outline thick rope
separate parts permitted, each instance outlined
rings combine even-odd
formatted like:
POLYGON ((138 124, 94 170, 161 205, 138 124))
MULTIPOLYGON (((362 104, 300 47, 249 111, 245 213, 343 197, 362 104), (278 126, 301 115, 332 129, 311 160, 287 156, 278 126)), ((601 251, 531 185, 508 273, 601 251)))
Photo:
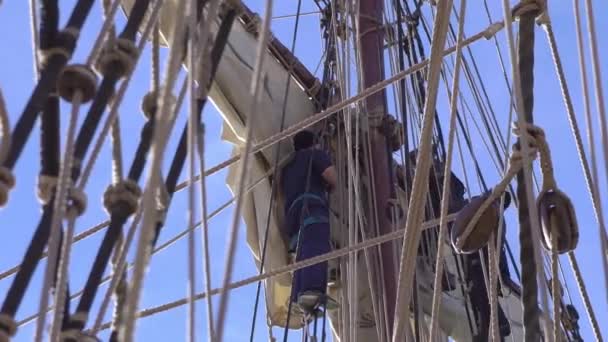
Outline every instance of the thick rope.
MULTIPOLYGON (((156 224, 156 191, 160 183, 160 167, 162 163, 166 139, 172 127, 172 115, 160 117, 154 128, 153 137, 153 144, 149 152, 151 164, 143 198, 143 222, 139 237, 132 280, 129 285, 127 302, 124 310, 125 323, 119 332, 120 341, 132 342, 134 337, 135 321, 135 312, 138 306, 145 270, 150 252, 150 243, 153 231, 156 224)), ((168 113, 170 109, 170 95, 178 73, 182 52, 180 48, 171 49, 167 65, 165 83, 158 105, 159 113, 168 113)), ((177 42, 182 40, 185 34, 185 26, 183 22, 176 21, 172 41, 177 42)), ((180 15, 185 12, 185 2, 180 0, 176 13, 180 15)))
MULTIPOLYGON (((68 127, 67 138, 63 162, 59 171, 57 190, 55 197, 53 212, 50 230, 50 239, 48 243, 49 257, 45 270, 44 279, 39 304, 39 314, 34 337, 35 342, 41 342, 43 338, 46 317, 45 312, 48 305, 48 299, 52 282, 56 271, 59 251, 61 232, 61 221, 64 217, 67 204, 68 193, 71 187, 71 183, 69 178, 72 167, 74 143, 77 121, 80 108, 81 92, 76 90, 72 103, 72 110, 68 127)), ((53 319, 55 323, 60 321, 63 314, 63 303, 58 303, 53 319)), ((52 329, 59 329, 59 324, 56 324, 52 329)), ((61 300, 62 294, 58 294, 58 300, 61 300)), ((57 284, 57 288, 62 288, 62 284, 57 284)), ((68 249, 72 246, 64 246, 68 249)), ((67 260, 63 262, 67 266, 67 260)))
MULTIPOLYGON (((197 4, 193 1, 188 1, 186 13, 187 28, 188 32, 187 53, 186 62, 188 66, 187 85, 189 95, 187 139, 188 165, 188 180, 189 178, 187 202, 188 202, 187 217, 188 227, 192 227, 195 223, 196 211, 196 203, 194 181, 196 166, 196 150, 195 143, 198 137, 198 130, 199 126, 195 80, 199 67, 196 63, 196 54, 198 50, 197 46, 198 44, 196 32, 197 24, 197 4)), ((194 299, 196 292, 196 256, 195 233, 193 229, 190 229, 188 234, 187 243, 187 293, 188 302, 187 327, 186 340, 189 342, 196 342, 196 304, 194 299)), ((212 17, 211 14, 203 22, 208 23, 212 17)), ((213 341, 213 334, 209 334, 210 340, 213 341)), ((206 49, 206 43, 202 49, 206 49)))
POLYGON ((118 9, 121 2, 120 0, 114 0, 109 8, 104 4, 105 9, 104 14, 105 19, 102 27, 99 33, 87 58, 86 63, 88 65, 93 65, 94 63, 102 52, 103 43, 106 39, 106 35, 114 32, 114 17, 118 9))
MULTIPOLYGON (((227 248, 224 275, 221 287, 226 288, 230 282, 232 275, 237 238, 238 229, 241 218, 241 209, 243 204, 246 179, 250 154, 252 151, 254 136, 253 135, 260 99, 260 90, 263 78, 263 65, 266 54, 267 42, 269 38, 269 30, 272 13, 273 0, 266 0, 264 17, 261 31, 258 37, 258 41, 256 61, 252 77, 250 89, 251 100, 247 117, 248 122, 246 131, 244 151, 240 159, 238 183, 236 196, 237 196, 231 228, 228 235, 228 244, 227 248)), ((222 341, 224 329, 224 323, 228 304, 229 292, 223 290, 220 295, 216 328, 216 340, 222 341)))
MULTIPOLYGON (((203 299, 208 295, 217 295, 222 291, 233 290, 260 281, 281 275, 347 255, 352 252, 374 247, 387 242, 403 238, 404 229, 400 229, 390 233, 366 240, 360 243, 307 259, 291 264, 279 267, 275 269, 267 271, 262 274, 243 279, 229 284, 228 287, 216 288, 209 292, 201 293, 197 294, 196 299, 199 300, 203 299)), ((187 299, 183 299, 152 308, 143 310, 136 314, 138 318, 146 317, 154 314, 172 309, 187 304, 187 299)), ((424 222, 421 226, 422 230, 436 227, 439 223, 439 219, 435 219, 424 222)), ((455 218, 457 214, 452 214, 447 216, 448 222, 452 222, 455 218)), ((109 323, 104 323, 99 330, 104 330, 109 327, 109 323)))
MULTIPOLYGON (((552 302, 553 310, 553 319, 554 321, 552 335, 553 333, 553 341, 557 342, 562 341, 560 331, 561 314, 560 309, 562 296, 558 270, 559 255, 557 250, 558 248, 558 243, 559 233, 557 229, 553 228, 551 236, 551 243, 552 247, 551 254, 551 288, 553 303, 552 302)), ((556 222, 552 222, 552 226, 555 227, 558 223, 556 222)), ((551 216, 553 221, 555 221, 556 217, 555 215, 551 216)))
POLYGON ((410 202, 408 209, 398 277, 397 305, 394 313, 389 313, 395 315, 394 329, 392 333, 392 342, 398 341, 404 333, 405 326, 409 320, 409 306, 411 295, 411 286, 413 278, 417 252, 421 234, 420 227, 423 221, 424 203, 428 190, 428 175, 430 170, 433 128, 436 103, 438 92, 438 85, 442 62, 442 51, 445 45, 448 27, 450 10, 453 0, 447 0, 438 4, 438 11, 435 19, 427 82, 428 95, 425 102, 421 133, 410 202))
POLYGON ((440 298, 443 286, 441 281, 443 276, 444 263, 443 256, 444 242, 447 238, 447 224, 445 219, 448 212, 448 208, 451 196, 451 173, 454 142, 457 106, 459 91, 460 71, 462 63, 462 42, 464 35, 464 24, 466 12, 466 0, 461 0, 459 11, 458 33, 457 38, 455 63, 451 94, 450 105, 451 110, 449 127, 448 132, 448 143, 443 178, 440 217, 440 226, 438 234, 438 238, 436 255, 435 276, 434 280, 430 330, 429 335, 431 341, 434 341, 437 335, 437 330, 441 305, 440 298))
MULTIPOLYGON (((532 165, 529 159, 529 144, 524 134, 520 142, 523 153, 523 169, 518 178, 520 185, 518 189, 520 228, 521 262, 522 266, 522 300, 524 311, 524 334, 526 340, 540 340, 539 310, 537 304, 537 287, 540 282, 543 312, 547 312, 547 303, 546 284, 542 275, 542 263, 539 244, 540 233, 537 210, 535 205, 532 184, 532 165)), ((521 57, 517 58, 511 23, 511 11, 507 0, 503 0, 503 12, 505 20, 515 95, 515 102, 520 126, 531 119, 533 99, 533 70, 527 70, 526 75, 520 75, 519 67, 533 68, 534 13, 526 13, 531 10, 522 6, 520 12, 520 44, 523 44, 520 50, 521 57), (525 77, 526 83, 522 82, 519 77, 525 77)), ((545 319, 546 331, 552 331, 550 319, 545 319)), ((527 1, 523 5, 536 6, 535 2, 527 1)))
POLYGON ((490 332, 491 340, 495 342, 501 342, 498 322, 498 295, 497 291, 498 269, 498 260, 497 247, 495 244, 496 240, 496 233, 492 233, 488 245, 488 282, 487 286, 488 292, 488 299, 490 307, 490 332))
POLYGON ((568 253, 568 259, 573 271, 574 277, 580 292, 585 308, 587 312, 594 335, 597 341, 602 342, 603 340, 597 319, 594 312, 593 307, 591 303, 585 283, 583 278, 575 255, 573 251, 568 253))

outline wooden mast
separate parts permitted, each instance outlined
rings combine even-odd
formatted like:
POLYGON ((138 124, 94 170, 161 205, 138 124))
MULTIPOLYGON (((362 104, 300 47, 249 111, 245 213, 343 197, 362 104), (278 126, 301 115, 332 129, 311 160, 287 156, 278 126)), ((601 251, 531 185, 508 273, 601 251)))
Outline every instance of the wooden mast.
MULTIPOLYGON (((391 196, 392 162, 387 144, 387 139, 383 133, 384 119, 387 114, 386 95, 384 89, 370 96, 365 99, 365 106, 369 121, 370 151, 369 159, 372 174, 371 181, 375 190, 375 200, 374 193, 370 191, 372 195, 370 205, 373 217, 369 218, 368 222, 372 224, 378 223, 376 229, 370 229, 373 233, 382 234, 387 234, 395 229, 389 216, 390 211, 389 200, 391 196)), ((384 33, 382 16, 383 10, 383 0, 359 0, 358 27, 358 38, 360 42, 359 56, 362 70, 362 87, 367 88, 383 80, 384 76, 384 33)), ((389 335, 392 332, 396 298, 395 255, 392 242, 381 246, 379 259, 382 266, 376 273, 383 276, 382 283, 383 294, 386 300, 386 321, 389 335)))

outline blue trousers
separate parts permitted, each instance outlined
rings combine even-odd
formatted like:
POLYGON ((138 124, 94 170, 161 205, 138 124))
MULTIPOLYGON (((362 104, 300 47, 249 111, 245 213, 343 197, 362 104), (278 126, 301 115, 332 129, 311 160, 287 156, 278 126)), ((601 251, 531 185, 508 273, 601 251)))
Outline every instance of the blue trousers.
MULTIPOLYGON (((299 246, 296 256, 296 261, 300 261, 323 254, 330 252, 330 228, 328 223, 317 223, 311 224, 301 229, 299 239, 299 246)), ((328 266, 327 262, 324 262, 294 271, 293 287, 291 293, 291 301, 296 302, 299 294, 306 291, 318 291, 325 294, 327 285, 327 273, 328 266)))

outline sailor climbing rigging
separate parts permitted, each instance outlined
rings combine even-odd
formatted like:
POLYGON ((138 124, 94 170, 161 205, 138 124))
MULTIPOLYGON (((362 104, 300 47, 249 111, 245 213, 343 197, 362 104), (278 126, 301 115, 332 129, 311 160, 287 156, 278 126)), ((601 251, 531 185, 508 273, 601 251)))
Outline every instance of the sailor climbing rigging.
MULTIPOLYGON (((329 155, 314 145, 315 135, 309 131, 301 131, 293 137, 293 144, 295 152, 292 159, 282 168, 280 185, 284 201, 286 223, 284 229, 288 239, 290 252, 296 254, 296 262, 330 252, 330 236, 329 213, 327 194, 336 187, 336 172, 329 155)), ((329 299, 325 304, 327 281, 327 261, 298 270, 294 274, 291 301, 296 302, 303 311, 310 311, 320 304, 336 305, 335 301, 329 299)))

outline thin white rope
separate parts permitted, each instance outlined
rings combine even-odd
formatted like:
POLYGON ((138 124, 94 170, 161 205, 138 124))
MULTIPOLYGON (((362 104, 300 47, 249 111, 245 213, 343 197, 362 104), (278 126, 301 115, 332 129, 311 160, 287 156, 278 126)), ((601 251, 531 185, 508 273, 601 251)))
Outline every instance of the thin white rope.
POLYGON ((76 217, 75 213, 71 213, 72 210, 68 209, 66 216, 68 216, 68 226, 63 238, 61 252, 61 256, 59 260, 59 266, 55 294, 54 305, 55 309, 52 321, 51 328, 50 341, 57 341, 60 333, 61 323, 63 316, 70 313, 63 312, 66 295, 68 276, 68 271, 73 238, 74 234, 76 217))
MULTIPOLYGON (((97 139, 87 163, 84 168, 78 184, 78 188, 84 188, 89 178, 95 163, 107 136, 112 126, 118 115, 118 109, 123 99, 132 78, 135 67, 130 69, 129 73, 121 83, 118 91, 112 100, 109 110, 109 114, 97 139)), ((145 27, 137 47, 137 53, 133 64, 136 65, 146 44, 148 38, 154 26, 154 22, 159 15, 163 0, 156 0, 150 14, 150 18, 145 27)))
MULTIPOLYGON (((102 45, 105 39, 107 34, 113 31, 114 23, 114 17, 116 13, 121 2, 120 0, 114 0, 112 4, 104 14, 105 18, 103 25, 97 37, 89 54, 85 63, 89 66, 93 65, 94 62, 101 50, 102 45)), ((151 15, 150 22, 155 21, 151 15)))
MULTIPOLYGON (((562 341, 560 331, 560 320, 561 322, 560 308, 562 296, 560 286, 558 270, 558 261, 559 261, 557 249, 559 232, 554 228, 551 235, 552 240, 551 242, 552 246, 551 255, 551 283, 553 304, 552 302, 553 310, 553 317, 554 323, 552 332, 554 341, 562 341)), ((550 217, 552 221, 551 223, 553 228, 558 224, 554 215, 550 217)))
POLYGON ((405 232, 400 262, 397 293, 394 328, 392 335, 393 342, 398 341, 403 334, 405 326, 409 316, 409 306, 411 295, 411 285, 413 278, 417 247, 420 241, 421 231, 418 227, 423 223, 424 200, 428 191, 428 177, 431 161, 431 147, 433 131, 435 109, 437 100, 439 79, 442 63, 442 53, 446 39, 449 21, 449 10, 452 5, 453 0, 446 0, 437 4, 438 9, 434 27, 431 49, 429 68, 427 75, 427 96, 425 104, 422 128, 410 202, 407 215, 405 232))
MULTIPOLYGON (((188 163, 188 204, 187 223, 188 227, 194 227, 196 216, 196 203, 194 183, 196 158, 195 140, 197 139, 199 123, 197 119, 198 115, 195 82, 198 67, 195 62, 198 42, 196 33, 197 21, 197 1, 188 1, 186 12, 188 16, 187 25, 189 33, 187 56, 188 71, 187 78, 189 97, 189 107, 187 141, 188 163)), ((194 298, 196 291, 196 254, 195 233, 194 229, 189 229, 187 244, 187 259, 188 275, 187 288, 188 308, 187 331, 187 341, 192 342, 196 342, 196 304, 194 298)), ((212 17, 208 16, 203 22, 208 23, 212 17)))
POLYGON ((257 56, 251 82, 251 87, 250 91, 251 97, 247 119, 248 123, 245 138, 245 144, 244 151, 241 156, 239 166, 239 173, 235 208, 230 230, 228 235, 225 269, 222 284, 223 289, 220 294, 216 327, 216 340, 222 341, 224 329, 224 324, 230 292, 226 291, 226 288, 231 281, 238 233, 238 229, 241 217, 241 211, 243 203, 249 159, 252 150, 254 137, 253 132, 255 132, 254 127, 257 122, 256 118, 260 99, 260 87, 263 77, 263 65, 266 54, 266 45, 269 38, 269 29, 272 13, 273 0, 266 0, 264 17, 262 25, 261 31, 258 37, 257 56))
MULTIPOLYGON (((79 234, 74 237, 73 243, 81 241, 91 236, 109 226, 110 221, 105 221, 79 234)), ((178 240, 187 235, 189 229, 187 228, 162 245, 161 245, 153 250, 152 255, 164 249, 178 240)), ((235 198, 233 195, 233 197, 218 207, 208 215, 205 215, 207 221, 222 213, 221 212, 234 202, 235 198)), ((247 194, 268 177, 272 174, 272 170, 270 170, 254 182, 249 185, 247 192, 247 194)), ((1 273, 0 274, 0 280, 4 279, 16 273, 19 269, 19 264, 1 273)), ((187 181, 179 184, 176 188, 176 192, 180 191, 186 188, 187 181)), ((49 252, 45 251, 39 260, 46 258, 49 252)), ((196 228, 202 223, 198 222, 195 226, 196 228)))
POLYGON ((490 237, 490 240, 488 244, 488 273, 489 278, 488 285, 488 296, 490 307, 490 334, 492 341, 497 342, 501 341, 498 325, 498 300, 497 285, 498 265, 497 247, 495 244, 496 238, 496 234, 493 232, 490 237))
MULTIPOLYGON (((205 291, 208 292, 211 290, 211 268, 210 264, 211 260, 210 255, 209 240, 208 233, 209 225, 208 220, 212 217, 213 213, 209 216, 207 210, 207 198, 206 179, 202 179, 200 184, 201 200, 201 210, 203 218, 202 222, 200 223, 202 227, 202 245, 204 261, 204 281, 205 291)), ((208 297, 206 301, 207 313, 207 320, 208 340, 213 342, 214 330, 214 325, 212 301, 208 297)), ((199 158, 199 164, 201 172, 203 172, 205 165, 205 144, 204 140, 205 136, 205 132, 203 128, 199 133, 197 143, 199 158)), ((263 176, 256 184, 260 184, 262 180, 267 179, 263 176)), ((246 190, 250 191, 256 185, 252 185, 246 190)), ((234 201, 234 198, 227 202, 228 205, 234 201)), ((227 205, 219 208, 220 209, 227 207, 227 205)))
MULTIPOLYGON (((124 324, 119 331, 120 341, 133 342, 135 325, 135 314, 138 306, 144 279, 144 275, 151 248, 150 241, 157 221, 156 194, 161 181, 160 176, 160 168, 162 164, 168 136, 174 124, 171 97, 172 90, 177 77, 183 52, 178 46, 170 50, 168 62, 166 66, 166 75, 158 105, 159 113, 171 113, 171 115, 160 116, 154 128, 151 148, 149 152, 151 163, 142 202, 143 208, 143 223, 140 231, 132 279, 129 285, 127 300, 124 313, 124 324)), ((185 23, 177 19, 174 27, 172 39, 173 44, 182 41, 185 34, 185 23)), ((179 1, 176 11, 176 15, 184 15, 186 7, 184 1, 179 1)))
POLYGON ((5 102, 1 88, 0 91, 0 162, 3 162, 8 154, 10 146, 11 138, 10 121, 5 102))
MULTIPOLYGON (((98 332, 110 302, 112 294, 114 293, 126 270, 125 271, 126 258, 132 243, 136 229, 142 217, 142 208, 139 207, 133 219, 124 241, 116 256, 115 266, 113 269, 113 273, 110 277, 110 283, 101 304, 94 324, 92 329, 92 333, 94 336, 98 332)), ((128 265, 132 267, 132 264, 128 265)))
MULTIPOLYGON (((592 204, 599 230, 600 239, 605 241, 605 227, 603 213, 601 207, 597 177, 593 177, 588 162, 583 145, 581 135, 574 111, 572 101, 565 77, 557 44, 550 21, 548 19, 543 27, 545 28, 561 90, 563 96, 567 114, 585 179, 587 189, 591 199, 592 204)), ((578 0, 573 1, 574 6, 579 60, 582 81, 584 110, 588 126, 587 130, 590 136, 589 145, 591 150, 593 170, 597 176, 597 166, 595 162, 595 146, 593 138, 593 130, 591 126, 591 116, 589 108, 589 100, 584 52, 582 45, 582 33, 578 5, 578 0)), ((596 327, 597 323, 593 309, 590 302, 584 301, 586 311, 592 327, 596 327)), ((606 253, 602 252, 602 262, 606 284, 608 285, 608 267, 606 253)), ((578 278, 577 283, 582 298, 586 297, 586 289, 583 278, 578 278)), ((601 340, 599 329, 593 329, 597 340, 601 340)), ((573 253, 569 253, 569 256, 575 257, 573 253)), ((571 266, 577 262, 571 263, 571 266)))
POLYGON ((597 319, 596 318, 585 284, 580 271, 576 257, 573 251, 568 253, 569 262, 573 271, 574 277, 577 284, 579 288, 582 299, 589 318, 592 329, 595 337, 597 341, 602 342, 603 340, 597 319))
MULTIPOLYGON (((608 239, 605 224, 603 217, 601 198, 599 188, 599 183, 598 170, 593 129, 593 122, 590 110, 590 96, 587 81, 583 43, 583 39, 578 0, 573 0, 575 22, 576 28, 578 52, 584 103, 585 116, 587 125, 588 143, 590 150, 591 166, 593 174, 592 181, 587 181, 589 190, 594 192, 591 193, 594 206, 597 206, 596 213, 599 222, 599 234, 603 265, 606 294, 608 299, 608 239), (591 186, 595 183, 595 187, 591 186)), ((600 119, 604 120, 601 132, 603 144, 606 138, 605 125, 605 115, 603 101, 603 94, 601 88, 601 78, 599 65, 594 64, 593 69, 598 71, 594 76, 596 84, 597 102, 600 119)), ((592 4, 587 3, 587 10, 588 20, 592 21, 588 23, 589 31, 589 38, 592 39, 591 44, 592 59, 595 63, 598 52, 595 43, 595 31, 591 32, 592 27, 594 29, 592 4)), ((604 146, 604 152, 606 152, 606 146, 604 146)), ((586 178, 592 176, 586 174, 586 178)))
MULTIPOLYGON (((82 94, 80 91, 76 91, 72 103, 72 109, 68 127, 66 144, 63 162, 61 164, 58 177, 59 179, 55 195, 52 218, 50 228, 50 236, 48 244, 49 258, 45 268, 44 279, 39 304, 39 314, 34 337, 35 342, 41 342, 43 338, 46 317, 45 312, 48 305, 49 296, 58 261, 61 232, 61 223, 66 211, 68 193, 71 187, 70 174, 72 166, 74 142, 82 94)), ((60 305, 55 308, 55 312, 53 322, 58 322, 63 313, 63 306, 60 305)), ((61 289, 61 285, 58 280, 56 288, 61 289)), ((64 294, 58 294, 57 298, 59 301, 64 294)), ((59 327, 51 327, 52 331, 59 327)), ((72 246, 63 246, 68 249, 72 246)), ((68 261, 63 262, 67 265, 68 261)))
POLYGON ((429 336, 432 341, 436 338, 441 303, 440 298, 443 287, 441 281, 443 275, 444 263, 443 256, 444 242, 447 237, 447 228, 446 217, 448 213, 448 208, 451 196, 450 191, 452 160, 454 144, 454 138, 456 130, 456 117, 459 91, 460 71, 462 63, 462 42, 464 35, 464 26, 466 11, 466 0, 461 0, 459 11, 458 31, 457 35, 455 63, 450 102, 451 113, 448 134, 448 142, 444 170, 440 211, 440 225, 439 229, 436 255, 435 276, 434 280, 430 331, 429 336))
MULTIPOLYGON (((535 204, 534 195, 532 187, 532 163, 530 157, 530 147, 528 144, 528 134, 522 134, 521 141, 521 148, 523 156, 523 169, 522 171, 526 188, 526 197, 527 197, 530 225, 533 241, 534 257, 537 269, 537 282, 540 289, 540 293, 542 308, 540 315, 544 317, 543 321, 545 324, 545 332, 550 332, 552 323, 547 316, 548 311, 547 288, 543 271, 540 246, 540 225, 539 225, 537 208, 535 204)), ((518 63, 513 34, 511 9, 510 9, 508 0, 502 0, 503 6, 503 12, 511 65, 511 70, 513 77, 513 84, 515 99, 515 106, 518 119, 519 127, 525 127, 524 105, 521 87, 519 70, 517 67, 518 63)))
MULTIPOLYGON (((260 281, 281 275, 313 265, 348 255, 351 251, 357 251, 375 247, 381 244, 398 239, 403 238, 404 229, 400 229, 386 234, 363 241, 355 245, 342 248, 334 251, 270 270, 258 275, 247 278, 228 284, 228 287, 216 288, 209 292, 197 294, 196 299, 199 300, 204 298, 208 295, 219 295, 221 291, 232 290, 260 281)), ((143 310, 138 313, 136 317, 141 318, 187 304, 187 299, 185 298, 153 308, 143 310)), ((439 225, 439 219, 425 221, 421 226, 422 231, 439 225)), ((452 214, 448 216, 448 221, 453 222, 457 214, 452 214)), ((104 323, 100 330, 108 329, 109 323, 104 323)))
MULTIPOLYGON (((606 112, 604 100, 600 62, 600 57, 596 35, 593 5, 592 1, 585 0, 589 45, 591 60, 592 72, 594 84, 596 100, 597 112, 600 123, 600 133, 604 155, 604 159, 606 176, 608 179, 608 125, 606 117, 606 112)), ((600 182, 597 178, 595 182, 600 182)))
POLYGON ((37 82, 39 77, 39 69, 40 65, 39 56, 39 48, 38 44, 39 40, 38 21, 38 12, 36 4, 36 0, 29 0, 29 8, 30 24, 32 43, 34 79, 34 82, 37 82))

